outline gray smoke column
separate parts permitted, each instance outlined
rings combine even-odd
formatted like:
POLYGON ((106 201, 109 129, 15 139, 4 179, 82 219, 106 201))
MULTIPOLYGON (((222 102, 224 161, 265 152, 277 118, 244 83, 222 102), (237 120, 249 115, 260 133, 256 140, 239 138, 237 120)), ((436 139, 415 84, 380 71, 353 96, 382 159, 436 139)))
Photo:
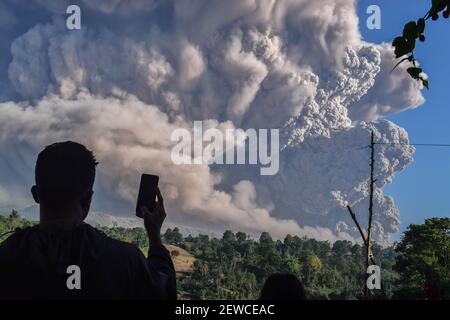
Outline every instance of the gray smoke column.
MULTIPOLYGON (((65 28, 64 14, 67 3, 63 1, 6 1, 2 6, 1 16, 10 23, 0 23, 0 48, 9 50, 7 58, 0 61, 0 83, 4 89, 0 96, 0 199, 4 206, 25 206, 31 203, 26 194, 32 179, 33 162, 37 151, 50 142, 67 139, 80 141, 94 150, 100 162, 95 210, 117 214, 131 214, 140 172, 159 172, 173 222, 206 226, 217 229, 230 228, 254 233, 269 231, 279 238, 288 233, 330 240, 352 239, 358 235, 345 210, 347 204, 355 206, 364 225, 368 193, 368 142, 372 129, 380 142, 408 142, 407 132, 382 117, 416 107, 424 102, 417 83, 411 80, 401 68, 391 74, 393 55, 389 44, 377 45, 361 41, 354 0, 254 0, 78 1, 82 11, 82 30, 70 31, 65 28), (206 120, 209 125, 221 128, 281 128, 280 174, 272 177, 262 177, 253 168, 174 165, 170 158, 172 130, 179 128, 192 129, 193 120, 206 120), (27 17, 26 27, 18 22, 27 17)), ((377 179, 375 233, 377 240, 387 242, 399 223, 399 213, 392 198, 383 195, 381 188, 412 161, 413 148, 392 144, 377 148, 377 179)))

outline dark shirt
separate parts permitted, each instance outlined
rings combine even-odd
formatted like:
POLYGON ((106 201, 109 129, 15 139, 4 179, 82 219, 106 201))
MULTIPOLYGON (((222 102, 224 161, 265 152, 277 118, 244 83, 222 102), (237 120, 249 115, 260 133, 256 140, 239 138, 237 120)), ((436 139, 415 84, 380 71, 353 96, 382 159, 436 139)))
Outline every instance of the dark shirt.
POLYGON ((100 231, 84 223, 70 230, 45 230, 40 225, 18 230, 0 245, 0 299, 176 299, 176 284, 174 267, 168 251, 162 246, 152 246, 149 250, 147 260, 137 246, 109 238, 100 231), (66 272, 71 265, 79 266, 81 289, 69 289, 67 285, 68 279, 74 272, 66 272))

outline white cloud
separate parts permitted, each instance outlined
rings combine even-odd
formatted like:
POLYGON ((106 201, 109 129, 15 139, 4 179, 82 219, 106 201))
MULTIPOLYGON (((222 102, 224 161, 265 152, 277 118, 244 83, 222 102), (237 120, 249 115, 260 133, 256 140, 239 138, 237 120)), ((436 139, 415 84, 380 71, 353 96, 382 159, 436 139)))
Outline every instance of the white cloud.
MULTIPOLYGON (((385 115, 415 107, 423 102, 418 86, 401 69, 390 74, 394 61, 390 47, 362 42, 359 31, 354 0, 286 0, 282 1, 262 0, 196 0, 166 1, 159 5, 154 1, 118 1, 86 1, 91 11, 80 32, 68 32, 61 17, 35 26, 9 44, 12 55, 7 79, 16 91, 0 107, 0 144, 15 142, 33 147, 35 151, 46 144, 63 139, 74 139, 85 143, 95 150, 103 164, 101 171, 103 179, 101 198, 114 197, 114 201, 134 201, 139 173, 148 170, 159 172, 177 219, 256 232, 268 230, 279 235, 291 232, 329 239, 358 237, 343 206, 349 202, 362 212, 367 200, 367 151, 361 148, 368 144, 370 131, 375 130, 378 139, 408 141, 406 131, 382 119, 385 115), (177 167, 171 166, 169 132, 178 126, 190 127, 193 120, 215 119, 223 124, 230 120, 235 127, 281 128, 283 146, 279 176, 263 179, 250 168, 177 167), (103 17, 120 14, 120 23, 103 17), (167 20, 156 19, 159 10, 164 11, 167 20), (140 14, 152 11, 152 19, 140 14), (365 122, 380 119, 371 126, 365 122)), ((382 187, 411 162, 413 149, 407 147, 391 146, 378 149, 378 187, 382 187)), ((399 214, 392 199, 384 196, 380 189, 376 197, 377 236, 382 240, 395 230, 399 214)), ((53 13, 58 11, 53 2, 42 5, 53 13)), ((9 156, 13 159, 18 150, 13 150, 9 156)))
MULTIPOLYGON (((0 124, 2 131, 2 141, 14 141, 32 146, 35 150, 52 141, 76 140, 83 143, 95 151, 96 158, 99 162, 99 177, 101 185, 109 185, 108 191, 117 194, 116 202, 123 198, 133 204, 136 198, 136 187, 141 172, 155 172, 161 175, 161 187, 172 210, 171 215, 179 220, 189 217, 200 220, 255 232, 269 228, 277 237, 286 232, 302 234, 302 230, 295 221, 272 218, 268 210, 257 206, 254 201, 256 196, 253 184, 248 181, 242 181, 236 184, 234 192, 230 194, 215 189, 221 178, 211 172, 207 165, 175 165, 171 162, 170 153, 173 143, 170 139, 171 132, 184 123, 170 124, 166 115, 153 106, 145 104, 131 97, 121 100, 110 98, 97 98, 89 95, 81 94, 74 100, 64 100, 56 96, 42 99, 37 106, 23 106, 10 102, 0 104, 1 111, 0 124)), ((5 156, 12 164, 17 153, 5 156)), ((32 176, 31 167, 27 173, 32 176)))

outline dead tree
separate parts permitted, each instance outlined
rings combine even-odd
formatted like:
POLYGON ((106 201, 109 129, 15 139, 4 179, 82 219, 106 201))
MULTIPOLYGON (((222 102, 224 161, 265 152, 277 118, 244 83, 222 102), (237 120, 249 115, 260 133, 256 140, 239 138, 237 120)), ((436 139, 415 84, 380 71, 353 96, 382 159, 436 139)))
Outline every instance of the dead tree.
MULTIPOLYGON (((374 133, 372 130, 371 136, 370 153, 371 151, 370 170, 370 185, 369 208, 369 216, 367 234, 367 242, 366 271, 369 266, 372 255, 371 248, 371 233, 372 229, 373 209, 373 199, 376 179, 374 178, 375 162, 375 146, 374 133)), ((367 286, 365 286, 366 296, 368 295, 368 291, 367 286)))
MULTIPOLYGON (((352 218, 355 223, 362 238, 366 249, 366 271, 371 263, 377 265, 373 257, 372 251, 371 246, 372 248, 371 232, 372 234, 373 208, 373 200, 375 188, 376 179, 375 178, 375 140, 374 133, 372 130, 371 137, 371 142, 369 146, 371 155, 370 160, 370 177, 369 186, 370 190, 369 199, 369 215, 367 232, 367 236, 364 235, 363 231, 358 222, 355 215, 350 206, 346 206, 352 218)), ((368 278, 365 272, 364 293, 365 298, 369 298, 368 297, 370 293, 367 287, 366 282, 368 278)), ((384 293, 384 289, 382 285, 382 289, 384 293)))

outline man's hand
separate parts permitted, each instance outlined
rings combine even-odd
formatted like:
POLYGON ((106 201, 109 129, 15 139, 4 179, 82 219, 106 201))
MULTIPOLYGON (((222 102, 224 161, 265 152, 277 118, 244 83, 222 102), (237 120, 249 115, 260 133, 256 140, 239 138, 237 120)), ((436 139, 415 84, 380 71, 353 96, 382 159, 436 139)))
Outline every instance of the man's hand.
POLYGON ((161 193, 158 186, 157 190, 157 201, 154 208, 146 208, 144 205, 141 209, 142 214, 144 218, 144 224, 148 235, 150 240, 150 245, 162 245, 161 236, 161 228, 166 216, 163 200, 161 193))

